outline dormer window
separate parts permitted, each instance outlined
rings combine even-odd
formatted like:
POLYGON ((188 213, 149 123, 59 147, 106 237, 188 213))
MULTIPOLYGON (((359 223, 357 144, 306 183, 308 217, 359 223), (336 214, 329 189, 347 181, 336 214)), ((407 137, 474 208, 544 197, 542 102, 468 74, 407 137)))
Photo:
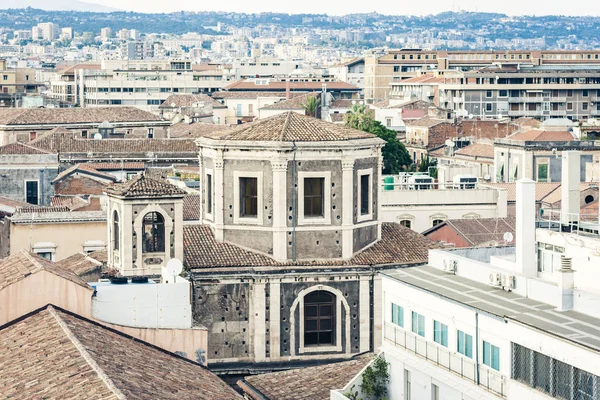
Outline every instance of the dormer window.
POLYGON ((143 223, 143 228, 142 249, 143 253, 165 252, 165 239, 164 218, 159 212, 150 212, 144 216, 143 223))

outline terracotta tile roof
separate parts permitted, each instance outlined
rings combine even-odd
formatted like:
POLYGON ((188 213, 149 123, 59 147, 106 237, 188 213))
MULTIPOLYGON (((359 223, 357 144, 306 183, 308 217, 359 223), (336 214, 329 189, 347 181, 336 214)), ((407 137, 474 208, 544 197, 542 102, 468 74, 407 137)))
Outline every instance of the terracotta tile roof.
POLYGON ((261 98, 265 97, 286 98, 285 92, 268 92, 256 91, 234 92, 228 92, 223 91, 217 92, 211 96, 215 99, 255 99, 261 97, 261 98))
POLYGON ((347 113, 331 113, 330 116, 332 122, 339 123, 344 123, 345 121, 345 114, 347 113))
POLYGON ((27 277, 40 271, 45 271, 61 277, 79 285, 93 290, 90 286, 73 272, 64 269, 54 263, 26 250, 22 250, 1 260, 0 261, 0 290, 1 290, 27 277))
MULTIPOLYGON (((543 202, 549 204, 553 204, 562 201, 562 185, 561 183, 559 187, 557 190, 553 191, 542 199, 543 202)), ((594 184, 590 182, 582 182, 584 183, 580 183, 580 191, 582 192, 590 188, 592 188, 597 184, 594 184)))
POLYGON ((186 193, 185 191, 172 184, 146 177, 144 174, 140 174, 123 183, 110 185, 106 190, 107 194, 116 196, 129 198, 134 197, 183 197, 186 193))
POLYGON ((114 123, 121 122, 160 121, 161 119, 154 114, 134 107, 98 107, 96 108, 41 108, 21 109, 17 112, 5 109, 0 109, 0 125, 38 125, 51 124, 53 125, 81 123, 100 123, 107 121, 114 123))
POLYGON ((183 221, 200 221, 200 195, 188 195, 184 197, 183 208, 183 221))
POLYGON ((145 170, 145 162, 125 162, 121 163, 117 162, 109 163, 111 162, 100 162, 96 163, 91 163, 85 164, 98 171, 109 171, 132 170, 145 170))
POLYGON ((365 132, 326 122, 319 119, 299 114, 291 111, 243 125, 212 135, 210 139, 225 140, 256 141, 308 142, 313 141, 343 141, 361 139, 375 138, 376 136, 365 132))
POLYGON ((432 74, 424 74, 424 75, 408 78, 400 81, 396 83, 399 84, 412 83, 425 84, 433 84, 440 83, 444 81, 444 77, 435 76, 432 74))
POLYGON ((186 266, 191 269, 202 268, 229 267, 293 266, 337 266, 403 264, 423 263, 427 261, 429 249, 437 247, 432 241, 419 234, 396 223, 382 223, 382 240, 355 255, 351 260, 302 260, 295 262, 279 262, 265 255, 244 249, 232 244, 224 242, 217 242, 210 227, 205 225, 192 225, 184 226, 184 255, 186 266))
POLYGON ((106 264, 107 253, 106 249, 101 251, 98 251, 87 254, 83 253, 77 253, 67 258, 57 262, 55 264, 62 269, 70 271, 80 276, 97 270, 101 270, 106 264))
POLYGON ((518 125, 522 127, 531 127, 536 128, 540 126, 542 122, 538 120, 530 117, 521 117, 512 121, 513 124, 518 125))
POLYGON ((416 109, 414 110, 407 110, 403 109, 401 115, 402 119, 419 119, 424 117, 425 115, 425 111, 416 109))
POLYGON ((67 66, 63 68, 58 70, 57 72, 64 75, 67 74, 73 73, 77 70, 101 70, 101 64, 89 63, 81 63, 71 66, 67 66))
POLYGON ((357 100, 341 99, 337 99, 339 100, 335 100, 330 104, 330 108, 339 108, 350 109, 356 101, 357 100))
POLYGON ((211 135, 216 132, 220 132, 227 129, 231 129, 232 125, 222 125, 218 124, 202 123, 198 122, 189 124, 184 122, 180 122, 175 124, 170 127, 170 138, 197 138, 211 135))
POLYGON ((151 152, 156 153, 197 153, 196 146, 192 140, 150 139, 109 139, 97 140, 76 138, 73 133, 62 129, 57 129, 35 140, 30 142, 30 146, 50 151, 54 153, 103 153, 101 154, 113 153, 126 154, 151 152))
POLYGON ((455 155, 461 156, 465 156, 479 158, 483 158, 494 159, 494 148, 492 144, 477 143, 473 143, 466 147, 460 149, 455 152, 455 155))
POLYGON ((443 227, 448 226, 455 232, 466 240, 471 247, 479 247, 503 244, 513 244, 516 237, 516 222, 514 217, 512 218, 492 218, 470 219, 455 219, 447 220, 440 224, 422 233, 426 236, 430 233, 443 227), (508 243, 504 243, 504 235, 507 231, 513 234, 513 241, 508 243))
POLYGON ((100 324, 52 306, 48 306, 0 329, 0 363, 3 367, 0 377, 0 392, 9 398, 48 399, 160 399, 164 400, 195 399, 213 400, 242 399, 239 395, 225 383, 203 366, 100 324))
POLYGON ((87 174, 93 176, 113 182, 117 182, 117 178, 115 176, 99 171, 92 167, 92 164, 77 164, 58 174, 51 182, 53 184, 62 180, 71 175, 75 173, 87 174))
MULTIPOLYGON (((267 91, 286 91, 288 82, 275 81, 271 81, 267 84, 256 84, 254 80, 248 79, 237 81, 225 86, 223 90, 234 91, 244 90, 267 91)), ((343 90, 360 91, 361 89, 351 84, 345 82, 338 81, 334 82, 289 82, 290 91, 316 91, 321 92, 323 83, 327 86, 327 90, 343 90)))
POLYGON ((39 154, 52 154, 49 152, 20 142, 16 142, 0 147, 0 154, 5 155, 27 155, 34 154, 32 155, 39 154))
POLYGON ((444 120, 428 117, 428 116, 416 120, 406 121, 406 126, 424 127, 428 127, 429 128, 446 122, 444 120))
POLYGON ((79 197, 62 197, 52 196, 50 200, 50 205, 53 207, 67 207, 70 211, 74 211, 81 208, 90 205, 87 201, 79 197))
MULTIPOLYGON (((560 187, 560 183, 555 183, 537 182, 535 186, 535 193, 536 201, 539 202, 543 200, 547 196, 558 189, 560 187)), ((507 199, 510 203, 516 201, 516 183, 487 183, 481 185, 488 187, 501 188, 507 190, 507 199)))
POLYGON ((239 386, 253 399, 257 398, 255 394, 260 394, 270 400, 330 400, 330 390, 341 389, 364 368, 365 368, 372 359, 371 357, 364 357, 358 359, 316 366, 295 369, 284 371, 251 376, 247 376, 244 381, 237 382, 239 386))
POLYGON ((209 104, 216 108, 225 108, 226 106, 212 98, 212 97, 205 94, 171 94, 159 107, 159 109, 166 109, 173 108, 173 103, 175 108, 187 108, 191 107, 196 103, 204 103, 207 105, 209 104))
POLYGON ((509 137, 509 139, 513 140, 524 141, 573 141, 574 139, 573 135, 567 131, 557 131, 535 130, 529 130, 529 131, 518 133, 509 137))
POLYGON ((31 214, 36 213, 34 214, 46 213, 69 212, 70 210, 68 206, 62 205, 57 206, 53 205, 47 206, 40 206, 28 204, 28 205, 17 208, 16 214, 31 214))
POLYGON ((265 110, 304 110, 304 106, 309 98, 313 98, 315 97, 320 98, 320 93, 307 93, 297 96, 295 96, 287 100, 282 100, 270 105, 259 108, 265 110))
POLYGON ((27 207, 31 205, 29 204, 21 201, 17 201, 6 197, 0 196, 0 206, 3 206, 11 208, 16 210, 19 207, 27 207))

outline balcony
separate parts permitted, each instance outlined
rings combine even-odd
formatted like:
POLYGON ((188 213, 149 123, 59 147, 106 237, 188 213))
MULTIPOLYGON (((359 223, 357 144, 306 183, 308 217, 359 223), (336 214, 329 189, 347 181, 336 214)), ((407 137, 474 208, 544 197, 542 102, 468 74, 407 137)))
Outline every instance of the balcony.
POLYGON ((553 116, 567 116, 567 110, 509 110, 508 113, 509 116, 520 117, 532 117, 553 116))
POLYGON ((525 98, 523 97, 514 97, 512 96, 508 98, 509 103, 520 103, 525 101, 525 98))
MULTIPOLYGON (((386 323, 384 330, 384 337, 386 341, 424 358, 439 367, 447 370, 477 385, 477 366, 475 361, 456 353, 451 352, 447 349, 434 343, 429 342, 424 339, 390 323, 386 323)), ((507 389, 507 385, 506 378, 498 372, 480 364, 479 366, 479 381, 478 385, 499 396, 506 397, 507 389)))

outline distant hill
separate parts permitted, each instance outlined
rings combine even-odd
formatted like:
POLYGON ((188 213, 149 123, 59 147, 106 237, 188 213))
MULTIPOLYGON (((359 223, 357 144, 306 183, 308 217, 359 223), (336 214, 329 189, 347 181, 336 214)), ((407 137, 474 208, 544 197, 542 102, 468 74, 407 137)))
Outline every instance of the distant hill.
POLYGON ((71 11, 94 12, 109 12, 120 11, 120 10, 94 3, 90 3, 77 0, 54 0, 50 1, 46 0, 2 0, 0 3, 0 9, 20 9, 28 7, 50 11, 71 11))

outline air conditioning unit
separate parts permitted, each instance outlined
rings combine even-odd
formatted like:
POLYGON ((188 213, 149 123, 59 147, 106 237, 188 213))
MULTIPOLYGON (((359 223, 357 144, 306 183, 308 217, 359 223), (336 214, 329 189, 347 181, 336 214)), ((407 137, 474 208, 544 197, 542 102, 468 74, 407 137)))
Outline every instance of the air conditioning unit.
POLYGON ((503 279, 502 285, 505 290, 514 289, 515 285, 515 276, 511 275, 505 275, 501 278, 503 279))
POLYGON ((457 265, 458 264, 457 260, 444 260, 444 271, 450 272, 454 273, 456 271, 457 265))
POLYGON ((493 272, 489 274, 489 284, 492 286, 501 286, 501 274, 496 272, 493 272))

